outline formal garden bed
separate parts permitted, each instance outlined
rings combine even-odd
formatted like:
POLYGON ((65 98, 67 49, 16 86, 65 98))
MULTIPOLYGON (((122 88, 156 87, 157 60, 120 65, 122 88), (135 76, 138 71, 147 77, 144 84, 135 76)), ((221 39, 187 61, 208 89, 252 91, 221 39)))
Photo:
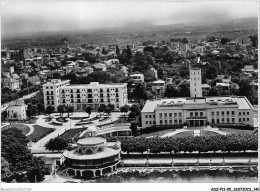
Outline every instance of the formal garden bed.
POLYGON ((28 136, 27 135, 27 139, 33 141, 31 142, 36 142, 47 135, 54 131, 56 129, 50 128, 48 128, 37 125, 33 125, 34 129, 34 132, 28 136))
POLYGON ((12 125, 8 125, 2 128, 1 131, 7 129, 14 127, 20 130, 21 130, 24 135, 28 134, 30 131, 30 127, 28 125, 20 124, 10 124, 12 125))
POLYGON ((56 121, 59 122, 64 123, 68 122, 68 119, 65 119, 68 117, 65 117, 61 118, 63 117, 60 117, 56 118, 56 121))

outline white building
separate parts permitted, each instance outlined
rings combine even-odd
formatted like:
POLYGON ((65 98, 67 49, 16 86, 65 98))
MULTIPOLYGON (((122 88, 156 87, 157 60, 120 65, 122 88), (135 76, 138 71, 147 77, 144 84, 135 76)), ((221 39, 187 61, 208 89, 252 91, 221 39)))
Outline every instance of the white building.
POLYGON ((25 120, 27 118, 26 114, 27 106, 24 102, 23 100, 15 100, 17 101, 12 101, 6 109, 7 113, 7 119, 12 120, 25 120))
POLYGON ((134 75, 130 75, 131 79, 132 79, 136 82, 144 82, 144 75, 142 74, 132 74, 134 75))
POLYGON ((70 80, 66 80, 62 81, 58 79, 53 79, 50 81, 43 85, 44 100, 44 104, 45 108, 49 105, 54 106, 55 108, 55 110, 57 110, 57 106, 60 105, 60 88, 62 87, 70 84, 70 80))
POLYGON ((141 112, 142 124, 142 128, 156 126, 160 127, 165 126, 182 125, 185 123, 189 126, 206 126, 207 122, 212 125, 229 124, 243 124, 254 125, 253 122, 253 107, 247 99, 246 97, 230 97, 219 97, 191 98, 181 98, 153 100, 148 100, 143 108, 141 112))
POLYGON ((152 90, 156 92, 156 95, 160 96, 164 96, 165 88, 165 81, 161 80, 156 80, 158 81, 154 81, 152 84, 152 90))
POLYGON ((216 75, 218 76, 214 79, 216 80, 220 80, 222 84, 223 83, 230 84, 231 80, 231 76, 223 75, 216 75))
POLYGON ((202 93, 201 78, 201 69, 195 68, 191 68, 190 71, 190 96, 193 97, 202 97, 202 93))
POLYGON ((45 102, 45 109, 49 105, 53 105, 56 111, 58 105, 74 106, 75 111, 83 111, 87 105, 91 105, 93 109, 96 109, 102 104, 108 105, 109 103, 114 104, 116 110, 123 106, 127 104, 127 84, 100 84, 97 82, 93 82, 89 84, 75 85, 69 85, 70 80, 63 81, 55 79, 57 80, 51 80, 54 81, 43 85, 44 98, 45 102))

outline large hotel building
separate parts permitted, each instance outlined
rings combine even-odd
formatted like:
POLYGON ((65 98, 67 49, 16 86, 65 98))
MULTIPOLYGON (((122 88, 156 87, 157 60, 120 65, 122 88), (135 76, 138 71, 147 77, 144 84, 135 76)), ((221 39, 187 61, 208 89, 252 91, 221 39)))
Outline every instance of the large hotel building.
POLYGON ((74 106, 75 111, 83 111, 86 107, 88 105, 92 106, 93 109, 97 109, 101 104, 107 104, 109 103, 114 104, 116 110, 123 106, 127 104, 127 84, 100 84, 97 82, 93 82, 89 84, 75 85, 70 85, 70 80, 62 80, 54 79, 49 82, 43 85, 44 101, 45 109, 49 105, 54 106, 56 111, 59 105, 74 106))
POLYGON ((155 126, 163 126, 182 125, 185 123, 189 126, 206 126, 208 122, 210 125, 229 124, 237 124, 254 125, 253 114, 253 107, 250 103, 246 97, 229 96, 221 97, 202 97, 201 88, 201 69, 195 68, 190 69, 190 98, 173 98, 154 100, 148 100, 143 108, 141 112, 142 128, 150 127, 155 126))

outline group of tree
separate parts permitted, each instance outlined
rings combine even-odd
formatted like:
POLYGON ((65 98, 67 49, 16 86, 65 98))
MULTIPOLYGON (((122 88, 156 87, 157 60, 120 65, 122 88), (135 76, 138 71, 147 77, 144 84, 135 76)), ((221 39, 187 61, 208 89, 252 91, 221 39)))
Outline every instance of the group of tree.
POLYGON ((129 153, 142 153, 149 150, 152 153, 157 153, 166 152, 170 153, 187 152, 209 152, 211 151, 215 153, 217 151, 229 152, 234 151, 241 151, 245 152, 247 150, 258 150, 258 136, 253 134, 232 134, 230 135, 218 135, 206 137, 200 137, 202 136, 194 137, 189 136, 187 137, 178 137, 174 138, 170 137, 165 138, 155 137, 151 138, 135 137, 129 137, 121 138, 121 143, 122 151, 129 153))
MULTIPOLYGON (((63 115, 64 113, 68 113, 67 114, 68 119, 71 112, 72 114, 74 111, 74 106, 59 105, 57 108, 57 110, 60 114, 60 118, 64 118, 63 115)), ((54 108, 49 107, 49 108, 47 106, 46 111, 47 109, 48 108, 48 113, 54 108)))
POLYGON ((28 141, 25 135, 22 134, 22 131, 14 127, 1 131, 1 180, 7 182, 13 182, 14 180, 17 182, 38 182, 43 180, 45 174, 49 174, 49 170, 44 166, 44 162, 38 157, 33 156, 28 149, 27 146, 28 141))
POLYGON ((94 71, 87 76, 83 77, 76 75, 76 73, 72 72, 61 77, 61 79, 69 79, 71 80, 71 84, 88 84, 92 82, 98 82, 102 84, 109 83, 117 83, 118 81, 117 79, 113 77, 111 73, 104 71, 94 71))
POLYGON ((33 118, 38 112, 38 108, 39 106, 42 107, 42 105, 38 105, 37 107, 37 105, 33 105, 30 103, 27 104, 26 114, 28 118, 29 119, 33 118))
POLYGON ((21 90, 17 91, 18 90, 13 90, 13 91, 6 87, 2 87, 1 92, 1 102, 2 104, 7 103, 11 101, 15 100, 29 94, 39 90, 40 89, 39 86, 30 86, 32 87, 25 88, 21 90))
POLYGON ((244 80, 243 78, 242 80, 238 82, 239 89, 238 90, 236 94, 236 95, 241 96, 246 96, 249 101, 253 104, 258 104, 258 93, 254 86, 252 84, 251 86, 251 81, 248 79, 244 80))
POLYGON ((109 116, 111 113, 112 112, 115 110, 115 106, 113 104, 109 103, 108 105, 102 104, 99 106, 98 111, 100 114, 101 117, 101 113, 105 113, 109 116))
POLYGON ((165 91, 164 96, 168 98, 177 97, 189 97, 190 95, 190 85, 188 81, 184 81, 180 82, 177 86, 174 84, 170 84, 166 86, 166 90, 165 91))
POLYGON ((61 151, 67 148, 68 146, 68 144, 67 140, 66 140, 63 138, 59 136, 57 138, 56 136, 53 140, 53 138, 48 141, 45 146, 45 147, 47 150, 56 151, 61 151))
POLYGON ((25 99, 24 101, 26 105, 27 104, 28 107, 31 108, 31 106, 35 108, 35 109, 30 109, 34 111, 30 112, 33 114, 33 117, 36 113, 36 109, 35 111, 36 108, 39 115, 41 111, 42 112, 45 112, 44 105, 44 101, 43 92, 41 91, 40 90, 37 94, 29 99, 25 99))

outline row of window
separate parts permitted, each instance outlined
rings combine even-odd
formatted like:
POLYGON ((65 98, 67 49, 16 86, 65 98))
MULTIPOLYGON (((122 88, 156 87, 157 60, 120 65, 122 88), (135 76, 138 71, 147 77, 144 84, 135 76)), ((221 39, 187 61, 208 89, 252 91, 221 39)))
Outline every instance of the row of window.
POLYGON ((115 88, 111 89, 107 88, 109 89, 80 89, 82 90, 78 89, 62 89, 62 93, 69 92, 73 93, 73 92, 77 93, 86 92, 91 92, 100 91, 101 93, 103 92, 107 92, 114 91, 118 92, 119 90, 118 88, 114 89, 115 88))
MULTIPOLYGON (((224 118, 222 118, 220 122, 220 119, 216 119, 216 122, 215 119, 212 119, 212 123, 214 124, 215 123, 230 123, 230 119, 228 118, 227 117, 226 122, 224 118)), ((250 121, 249 118, 239 118, 239 122, 245 122, 245 121, 249 122, 250 121)), ((235 123, 235 118, 232 118, 231 121, 233 123, 235 123)))
MULTIPOLYGON (((168 122, 168 120, 164 120, 164 125, 169 125, 173 125, 173 123, 176 124, 182 124, 182 120, 180 118, 179 121, 175 119, 173 122, 173 120, 169 120, 168 122), (169 124, 168 123, 169 121, 169 124)), ((160 125, 163 125, 163 120, 160 120, 160 125)))
MULTIPOLYGON (((216 122, 215 119, 212 119, 212 123, 214 124, 215 123, 230 123, 230 119, 228 118, 226 118, 226 122, 224 118, 220 119, 216 119, 216 122)), ((235 123, 235 118, 232 118, 231 121, 233 123, 235 123)))
POLYGON ((196 116, 195 117, 201 116, 202 117, 203 116, 203 112, 190 112, 190 117, 196 116))
POLYGON ((47 101, 47 105, 54 105, 54 101, 47 101))
POLYGON ((246 115, 246 114, 249 115, 249 112, 245 113, 247 112, 239 112, 239 116, 243 115, 241 114, 246 115))
MULTIPOLYGON (((221 111, 221 115, 224 116, 225 115, 225 111, 221 111)), ((226 111, 226 115, 230 115, 230 111, 226 111)), ((231 111, 231 115, 235 115, 235 111, 231 111)), ((217 110, 216 115, 219 116, 220 112, 218 111, 217 110)), ((215 114, 215 112, 211 112, 211 115, 214 116, 215 114)))
POLYGON ((245 122, 247 119, 247 122, 249 122, 249 118, 244 119, 246 118, 239 118, 239 122, 243 122, 241 121, 245 122))
MULTIPOLYGON (((85 109, 87 105, 88 104, 77 104, 76 106, 76 110, 85 110, 85 109)), ((116 108, 118 109, 119 108, 119 104, 116 104, 115 107, 116 108)), ((93 105, 94 110, 96 108, 94 106, 96 105, 93 105)), ((68 104, 67 106, 69 106, 68 104)), ((72 104, 72 106, 73 106, 73 105, 72 104)))
POLYGON ((116 101, 114 102, 119 102, 119 99, 107 99, 106 101, 103 99, 98 100, 100 99, 85 99, 79 100, 81 99, 74 99, 76 100, 72 99, 71 100, 69 99, 63 99, 62 102, 63 103, 67 102, 74 103, 75 100, 75 103, 85 103, 83 102, 93 103, 93 101, 96 102, 111 102, 116 101))
MULTIPOLYGON (((174 117, 172 116, 177 117, 178 114, 180 118, 181 116, 182 118, 182 113, 169 113, 169 117, 170 117, 174 117)), ((164 113, 164 119, 165 118, 167 118, 168 117, 168 113, 164 113)), ((162 117, 163 114, 161 113, 159 113, 159 118, 163 118, 162 117)))
MULTIPOLYGON (((200 72, 198 70, 198 75, 200 75, 200 72)), ((192 76, 192 72, 190 72, 191 77, 192 76)), ((196 75, 196 72, 194 72, 194 75, 196 75)))
POLYGON ((149 115, 145 115, 145 118, 149 118, 147 117, 152 118, 152 117, 155 118, 155 115, 152 116, 152 115, 147 116, 149 115))

